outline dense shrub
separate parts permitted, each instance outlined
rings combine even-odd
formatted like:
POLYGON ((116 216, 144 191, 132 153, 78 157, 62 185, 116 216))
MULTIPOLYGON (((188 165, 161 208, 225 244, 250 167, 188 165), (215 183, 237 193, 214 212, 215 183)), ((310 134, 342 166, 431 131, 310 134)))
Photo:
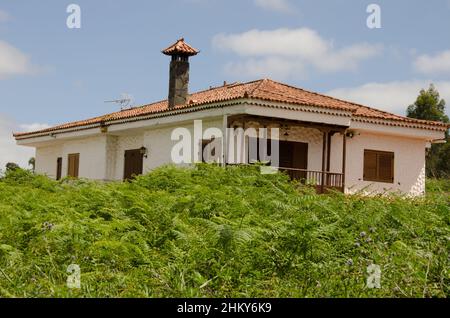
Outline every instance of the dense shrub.
POLYGON ((446 297, 449 292, 448 250, 450 237, 449 193, 444 184, 431 183, 429 187, 432 192, 427 198, 410 199, 392 196, 371 198, 338 194, 318 196, 309 189, 290 182, 285 175, 261 175, 256 167, 220 167, 200 165, 195 168, 164 167, 128 183, 107 183, 67 180, 58 182, 23 171, 9 172, 0 182, 0 297, 286 297, 446 297), (381 289, 366 288, 367 266, 375 263, 381 267, 381 289), (81 289, 67 289, 67 266, 76 263, 81 267, 81 289))

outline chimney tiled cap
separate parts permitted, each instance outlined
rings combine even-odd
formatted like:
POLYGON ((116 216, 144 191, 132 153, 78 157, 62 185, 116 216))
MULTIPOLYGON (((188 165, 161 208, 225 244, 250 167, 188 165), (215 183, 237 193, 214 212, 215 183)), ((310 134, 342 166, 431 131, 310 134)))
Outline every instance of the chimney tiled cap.
POLYGON ((184 38, 182 38, 178 40, 174 44, 162 51, 163 54, 168 55, 177 55, 192 56, 197 55, 200 51, 194 48, 187 44, 184 40, 184 38))

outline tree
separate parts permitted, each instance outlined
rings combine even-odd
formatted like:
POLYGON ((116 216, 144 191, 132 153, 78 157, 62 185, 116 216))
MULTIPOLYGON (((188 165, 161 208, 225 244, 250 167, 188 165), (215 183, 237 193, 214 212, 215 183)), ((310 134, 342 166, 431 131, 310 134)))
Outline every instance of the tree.
POLYGON ((32 170, 34 173, 35 169, 35 157, 31 157, 28 162, 28 165, 32 167, 32 170))
POLYGON ((428 90, 422 89, 414 104, 409 106, 407 109, 407 117, 434 121, 449 122, 449 117, 445 113, 445 107, 446 103, 444 99, 441 99, 439 93, 433 84, 431 84, 428 90))
MULTIPOLYGON (((407 109, 407 116, 411 118, 444 122, 449 123, 449 118, 445 113, 445 109, 446 103, 444 99, 441 99, 439 93, 433 84, 430 84, 429 90, 422 89, 414 104, 410 105, 407 109)), ((450 177, 450 147, 448 144, 450 141, 449 135, 447 130, 446 135, 447 144, 433 144, 427 154, 427 164, 426 171, 428 177, 450 177)))
POLYGON ((439 150, 436 156, 440 159, 436 161, 436 169, 439 173, 438 177, 449 178, 450 178, 450 138, 447 138, 447 142, 448 143, 439 145, 439 150))

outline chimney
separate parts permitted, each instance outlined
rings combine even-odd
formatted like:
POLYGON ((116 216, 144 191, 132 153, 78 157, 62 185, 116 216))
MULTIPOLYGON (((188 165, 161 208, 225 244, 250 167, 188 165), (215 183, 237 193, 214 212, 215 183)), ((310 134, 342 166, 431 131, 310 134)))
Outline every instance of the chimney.
POLYGON ((185 43, 183 37, 166 49, 162 51, 162 53, 171 57, 169 81, 169 94, 168 96, 169 108, 172 108, 178 105, 182 105, 187 104, 189 95, 188 96, 189 73, 189 57, 197 55, 199 51, 185 43))

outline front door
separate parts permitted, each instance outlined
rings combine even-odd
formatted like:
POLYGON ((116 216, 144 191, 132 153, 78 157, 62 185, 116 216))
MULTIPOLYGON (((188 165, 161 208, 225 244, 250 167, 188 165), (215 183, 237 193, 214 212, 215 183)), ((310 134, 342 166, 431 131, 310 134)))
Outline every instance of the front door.
MULTIPOLYGON (((308 149, 308 145, 307 143, 287 141, 280 141, 279 146, 279 166, 282 168, 300 169, 305 170, 307 169, 308 149)), ((288 170, 288 173, 292 179, 306 179, 306 171, 288 170)))
POLYGON ((135 176, 142 174, 143 170, 143 154, 142 154, 140 149, 135 149, 133 150, 126 150, 125 153, 124 174, 124 180, 129 180, 133 178, 135 176))

